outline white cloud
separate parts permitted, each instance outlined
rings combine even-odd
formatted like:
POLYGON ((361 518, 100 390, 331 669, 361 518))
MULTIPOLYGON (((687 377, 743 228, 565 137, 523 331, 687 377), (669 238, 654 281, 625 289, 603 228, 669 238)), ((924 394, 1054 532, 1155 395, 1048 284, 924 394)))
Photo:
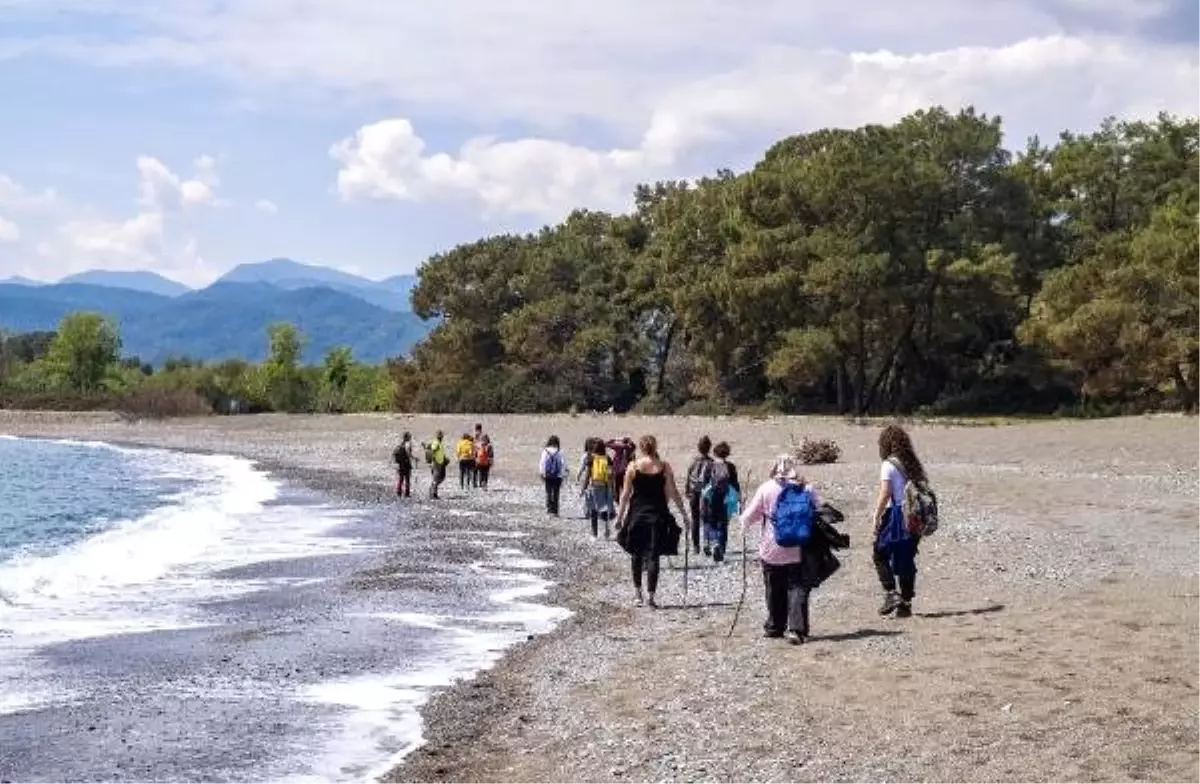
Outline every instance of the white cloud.
POLYGON ((219 183, 214 158, 204 155, 194 161, 195 173, 191 179, 183 179, 172 171, 161 161, 154 157, 142 156, 136 160, 139 174, 139 205, 148 210, 158 211, 218 204, 214 189, 219 183))
POLYGON ((499 141, 483 137, 469 141, 455 153, 432 152, 407 119, 394 118, 367 125, 332 147, 331 154, 340 165, 336 180, 341 197, 430 201, 455 199, 473 201, 486 213, 511 212, 556 219, 575 206, 610 208, 628 205, 634 183, 658 177, 696 174, 682 169, 708 147, 753 156, 778 137, 823 127, 892 121, 905 114, 938 103, 955 109, 972 103, 985 112, 1002 114, 1017 146, 1033 131, 1052 136, 1064 128, 1096 125, 1105 115, 1152 116, 1162 110, 1196 114, 1198 71, 1195 56, 1139 47, 1128 41, 1057 36, 1025 40, 1003 47, 964 47, 908 56, 885 51, 847 53, 780 48, 764 51, 740 68, 685 84, 665 95, 646 119, 640 141, 626 148, 600 149, 540 138, 499 141))
POLYGON ((272 201, 267 199, 260 199, 255 202, 255 208, 260 211, 270 214, 277 214, 279 211, 278 205, 272 201))
POLYGON ((38 192, 31 191, 7 175, 0 174, 0 207, 16 210, 43 210, 52 208, 58 204, 58 196, 54 190, 48 188, 38 192))
POLYGON ((0 217, 0 243, 17 243, 21 238, 21 234, 20 227, 14 222, 3 217, 0 217))
POLYGON ((115 218, 87 208, 76 208, 47 234, 30 242, 38 259, 35 264, 38 277, 47 279, 95 268, 118 270, 152 269, 184 282, 205 282, 215 274, 198 252, 198 243, 188 230, 187 210, 202 205, 220 205, 214 190, 218 181, 214 160, 206 155, 194 160, 194 175, 190 178, 180 177, 161 161, 148 155, 136 158, 137 184, 136 211, 132 216, 115 218))

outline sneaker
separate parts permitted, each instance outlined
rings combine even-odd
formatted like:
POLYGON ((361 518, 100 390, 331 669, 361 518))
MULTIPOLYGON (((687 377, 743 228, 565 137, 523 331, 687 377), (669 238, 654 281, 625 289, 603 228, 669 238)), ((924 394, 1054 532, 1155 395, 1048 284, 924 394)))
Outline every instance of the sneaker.
POLYGON ((908 618, 912 617, 912 611, 911 602, 907 601, 901 601, 896 610, 896 618, 908 618))
POLYGON ((785 639, 792 645, 802 645, 805 641, 805 637, 795 630, 789 630, 784 635, 785 639))
POLYGON ((895 611, 902 603, 898 594, 894 591, 890 591, 886 593, 884 601, 879 610, 879 615, 889 615, 895 611))
POLYGON ((705 545, 703 549, 703 552, 705 556, 710 556, 712 555, 712 551, 710 546, 709 545, 705 545))
POLYGON ((782 637, 783 633, 772 630, 764 630, 763 637, 769 639, 777 639, 782 637))
POLYGON ((639 607, 643 606, 644 602, 643 595, 640 590, 635 594, 634 604, 639 607))
POLYGON ((653 609, 659 608, 656 602, 654 593, 650 593, 648 597, 647 605, 653 609))

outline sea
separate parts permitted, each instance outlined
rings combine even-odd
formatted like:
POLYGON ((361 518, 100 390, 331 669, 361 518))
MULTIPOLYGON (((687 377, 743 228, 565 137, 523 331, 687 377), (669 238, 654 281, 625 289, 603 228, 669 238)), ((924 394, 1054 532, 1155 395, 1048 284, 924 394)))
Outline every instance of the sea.
POLYGON ((464 504, 435 518, 422 504, 356 508, 277 478, 246 459, 80 442, 0 438, 0 781, 366 781, 382 775, 423 742, 419 709, 434 691, 490 667, 512 644, 549 630, 570 613, 544 603, 547 564, 527 556, 518 531, 452 522, 490 513, 464 504))

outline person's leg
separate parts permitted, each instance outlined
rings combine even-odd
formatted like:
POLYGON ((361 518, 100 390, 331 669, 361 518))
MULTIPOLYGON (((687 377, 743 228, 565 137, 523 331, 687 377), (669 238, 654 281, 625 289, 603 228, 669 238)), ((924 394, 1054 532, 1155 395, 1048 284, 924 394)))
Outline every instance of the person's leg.
POLYGON ((478 471, 480 487, 487 490, 490 476, 490 466, 479 467, 478 471))
POLYGON ((894 612, 900 603, 899 595, 896 590, 896 576, 893 570, 892 559, 892 554, 893 543, 882 547, 876 546, 873 551, 873 560, 879 581, 884 593, 883 603, 879 610, 880 614, 885 615, 894 612))
POLYGON ((560 512, 560 500, 562 481, 561 477, 555 477, 550 479, 551 514, 558 516, 560 512))
POLYGON ((915 594, 915 588, 916 566, 915 562, 916 548, 916 541, 911 540, 895 543, 892 547, 892 568, 898 578, 899 586, 900 603, 896 611, 898 617, 911 617, 911 604, 915 594))
POLYGON ((636 603, 641 604, 643 600, 642 587, 643 559, 640 556, 634 555, 631 558, 631 570, 635 591, 636 603))
POLYGON ((800 564, 792 564, 787 567, 787 632, 794 634, 793 642, 801 642, 808 636, 807 611, 809 596, 809 589, 804 586, 802 578, 802 569, 800 564))
POLYGON ((600 514, 594 500, 591 505, 590 514, 591 530, 594 538, 597 538, 599 533, 599 518, 600 514))
POLYGON ((714 544, 713 551, 713 560, 718 563, 723 562, 726 550, 728 531, 728 521, 723 521, 714 524, 713 529, 714 544))
POLYGON ((787 581, 786 566, 763 564, 767 609, 767 620, 763 627, 768 636, 779 637, 786 631, 787 617, 787 581))
POLYGON ((660 567, 660 560, 658 556, 649 557, 646 567, 647 575, 648 603, 650 607, 657 607, 655 597, 659 579, 660 567))
MULTIPOLYGON (((700 495, 692 492, 689 496, 689 509, 691 520, 692 547, 694 553, 699 553, 701 545, 700 539, 701 533, 701 527, 700 512, 701 502, 700 495)), ((705 549, 707 551, 707 545, 705 549)))

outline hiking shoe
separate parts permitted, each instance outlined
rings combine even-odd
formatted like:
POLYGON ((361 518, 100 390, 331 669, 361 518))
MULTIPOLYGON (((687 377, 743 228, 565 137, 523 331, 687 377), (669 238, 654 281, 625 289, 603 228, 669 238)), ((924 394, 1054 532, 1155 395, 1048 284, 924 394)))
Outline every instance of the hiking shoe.
POLYGON ((643 606, 644 602, 644 597, 640 590, 635 594, 634 604, 639 607, 643 606))
POLYGON ((657 609, 658 605, 656 601, 654 593, 650 593, 648 597, 647 605, 653 609, 657 609))
POLYGON ((879 615, 888 615, 894 612, 902 603, 898 594, 894 591, 889 591, 886 595, 883 603, 879 610, 879 615))
POLYGON ((792 645, 800 645, 805 642, 805 638, 798 631, 790 630, 784 634, 785 639, 792 645))
POLYGON ((782 637, 783 633, 777 631, 771 630, 764 630, 763 637, 769 639, 777 639, 782 637))
MULTIPOLYGON (((705 545, 703 549, 703 554, 706 556, 712 556, 712 551, 710 545, 705 545)), ((699 552, 697 549, 697 555, 699 552)))
POLYGON ((910 601, 901 601, 896 610, 896 618, 908 618, 912 617, 912 609, 910 601))

